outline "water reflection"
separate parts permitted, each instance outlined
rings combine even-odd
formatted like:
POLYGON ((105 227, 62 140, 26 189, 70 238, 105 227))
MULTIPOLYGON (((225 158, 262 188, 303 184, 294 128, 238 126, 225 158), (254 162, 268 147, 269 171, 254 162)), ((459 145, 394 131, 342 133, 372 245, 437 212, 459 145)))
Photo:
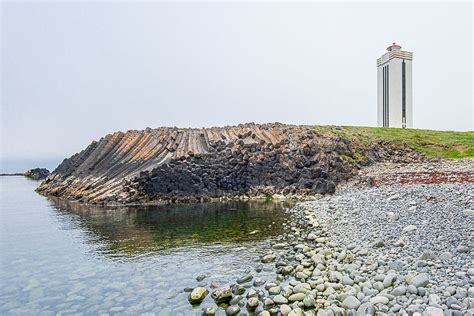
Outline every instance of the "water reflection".
MULTIPOLYGON (((187 293, 183 292, 183 288, 197 285, 196 275, 204 273, 208 276, 203 282, 231 283, 254 268, 261 254, 280 232, 287 217, 284 211, 285 203, 240 202, 178 206, 164 208, 148 207, 122 209, 100 208, 48 199, 33 192, 39 183, 20 177, 6 177, 0 181, 0 315, 54 315, 58 314, 91 315, 105 314, 114 315, 200 315, 200 308, 194 309, 187 301, 187 293)), ((255 275, 268 280, 275 280, 274 272, 264 270, 255 275)), ((201 306, 216 306, 209 294, 201 306)), ((225 314, 221 309, 217 315, 225 314)))
POLYGON ((89 240, 97 246, 97 251, 110 256, 120 257, 127 256, 134 256, 151 252, 185 246, 218 243, 224 243, 262 240, 282 233, 283 225, 286 221, 285 208, 291 205, 287 202, 268 202, 260 201, 240 202, 240 201, 159 207, 155 206, 118 208, 106 208, 88 205, 52 198, 51 202, 64 225, 74 225, 87 232, 89 236, 89 240))

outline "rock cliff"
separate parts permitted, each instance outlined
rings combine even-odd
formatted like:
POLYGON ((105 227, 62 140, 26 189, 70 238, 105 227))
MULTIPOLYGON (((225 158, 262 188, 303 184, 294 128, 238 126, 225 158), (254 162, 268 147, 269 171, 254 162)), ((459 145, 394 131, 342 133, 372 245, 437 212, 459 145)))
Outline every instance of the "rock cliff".
POLYGON ((139 131, 116 132, 91 143, 87 148, 62 162, 37 190, 42 194, 56 196, 88 203, 105 204, 137 204, 163 202, 184 202, 201 201, 219 197, 256 196, 279 194, 307 195, 333 193, 338 183, 351 177, 359 166, 377 161, 399 161, 424 159, 421 154, 386 143, 361 143, 336 135, 320 135, 313 126, 299 126, 280 124, 259 124, 249 123, 236 126, 194 129, 164 127, 139 131))

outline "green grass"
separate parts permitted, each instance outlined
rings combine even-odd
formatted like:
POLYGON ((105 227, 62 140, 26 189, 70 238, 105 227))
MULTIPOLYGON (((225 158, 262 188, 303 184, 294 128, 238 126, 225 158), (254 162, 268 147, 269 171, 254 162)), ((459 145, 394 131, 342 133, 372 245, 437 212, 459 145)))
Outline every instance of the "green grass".
POLYGON ((363 143, 368 143, 376 141, 381 141, 390 142, 408 147, 415 150, 422 152, 429 156, 433 156, 453 159, 460 158, 474 157, 474 131, 463 132, 451 131, 441 131, 414 129, 388 128, 346 126, 317 126, 316 129, 323 135, 335 134, 347 137, 363 143))

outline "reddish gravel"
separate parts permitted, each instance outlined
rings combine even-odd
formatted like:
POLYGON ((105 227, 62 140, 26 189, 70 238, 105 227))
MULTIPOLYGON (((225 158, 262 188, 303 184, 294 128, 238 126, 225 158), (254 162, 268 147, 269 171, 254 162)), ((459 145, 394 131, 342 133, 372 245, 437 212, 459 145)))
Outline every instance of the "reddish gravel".
POLYGON ((384 185, 399 184, 430 184, 453 183, 474 183, 474 172, 404 172, 400 173, 396 173, 381 175, 372 179, 372 184, 376 186, 384 185))

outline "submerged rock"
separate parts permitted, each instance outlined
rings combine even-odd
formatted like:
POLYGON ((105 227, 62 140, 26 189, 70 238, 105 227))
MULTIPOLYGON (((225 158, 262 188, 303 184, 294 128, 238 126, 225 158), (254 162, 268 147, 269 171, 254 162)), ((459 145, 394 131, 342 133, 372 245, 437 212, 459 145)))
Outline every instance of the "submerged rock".
POLYGON ((188 297, 188 301, 192 304, 196 304, 201 303, 208 294, 209 292, 206 288, 202 287, 195 287, 191 292, 188 297))
POLYGON ((205 316, 214 316, 216 313, 216 308, 211 307, 207 307, 202 310, 202 314, 200 315, 205 316))

